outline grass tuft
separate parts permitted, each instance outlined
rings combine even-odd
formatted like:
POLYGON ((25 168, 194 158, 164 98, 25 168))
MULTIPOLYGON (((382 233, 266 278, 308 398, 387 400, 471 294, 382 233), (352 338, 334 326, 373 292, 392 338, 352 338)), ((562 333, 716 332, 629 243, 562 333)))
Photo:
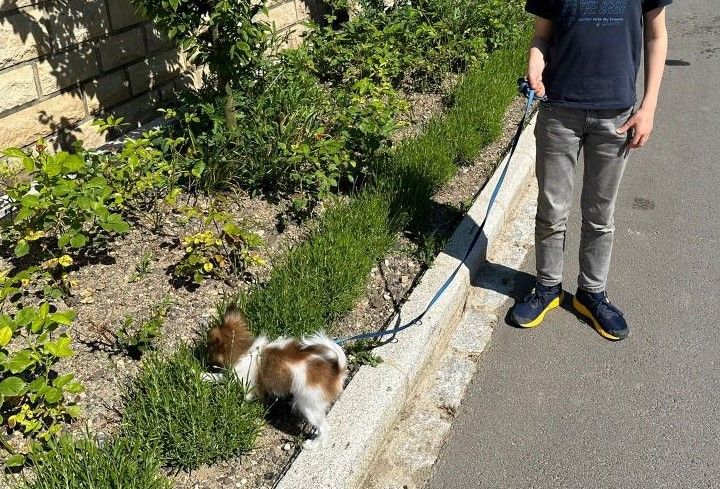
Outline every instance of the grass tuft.
POLYGON ((266 286, 255 290, 249 295, 238 298, 240 305, 247 315, 252 330, 256 333, 263 333, 272 337, 284 335, 299 336, 326 329, 334 320, 351 309, 364 290, 369 270, 387 251, 394 242, 395 228, 389 217, 388 199, 383 194, 373 191, 364 193, 347 203, 340 203, 329 209, 320 221, 319 227, 310 239, 289 252, 283 263, 274 269, 266 286))
POLYGON ((139 445, 135 441, 122 437, 106 441, 101 448, 93 441, 86 439, 75 441, 63 436, 56 444, 53 450, 48 452, 36 468, 34 476, 19 487, 26 489, 57 489, 61 488, 84 489, 116 488, 129 489, 170 489, 173 483, 160 472, 161 461, 155 451, 139 445))
POLYGON ((185 470, 195 469, 201 465, 238 456, 251 450, 263 426, 264 408, 259 402, 244 402, 245 388, 232 378, 216 384, 203 381, 200 374, 205 368, 194 356, 189 346, 183 346, 170 357, 151 355, 145 361, 138 377, 128 386, 124 396, 123 433, 142 446, 157 447, 164 465, 185 470))

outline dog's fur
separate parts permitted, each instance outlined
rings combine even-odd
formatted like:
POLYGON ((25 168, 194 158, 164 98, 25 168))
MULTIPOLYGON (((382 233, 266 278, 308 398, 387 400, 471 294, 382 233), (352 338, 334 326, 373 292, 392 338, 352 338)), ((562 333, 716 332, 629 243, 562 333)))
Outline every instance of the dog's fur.
MULTIPOLYGON (((335 400, 342 390, 347 371, 347 362, 345 354, 341 347, 324 335, 319 333, 300 340, 280 338, 271 342, 264 336, 254 338, 249 330, 245 316, 239 310, 231 309, 225 313, 219 326, 211 328, 208 333, 208 360, 211 365, 233 371, 237 378, 246 385, 249 399, 255 396, 262 399, 293 396, 293 406, 317 431, 317 437, 304 443, 307 449, 322 446, 329 440, 329 428, 326 418, 326 413, 330 403, 335 400)), ((206 373, 205 379, 215 381, 220 380, 222 374, 206 373)))

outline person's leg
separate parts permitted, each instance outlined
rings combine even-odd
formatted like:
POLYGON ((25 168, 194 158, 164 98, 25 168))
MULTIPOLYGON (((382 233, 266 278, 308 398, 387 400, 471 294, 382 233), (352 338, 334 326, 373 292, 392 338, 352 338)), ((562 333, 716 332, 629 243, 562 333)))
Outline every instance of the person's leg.
POLYGON ((578 157, 583 141, 583 135, 587 111, 578 109, 566 109, 544 105, 540 110, 535 131, 537 144, 536 157, 536 173, 539 190, 535 232, 537 283, 546 286, 554 286, 562 283, 563 259, 568 215, 572 202, 575 174, 578 157))
POLYGON ((629 136, 617 134, 616 129, 624 124, 632 113, 632 107, 626 110, 604 111, 594 111, 588 122, 584 151, 585 159, 585 169, 581 201, 582 215, 582 227, 579 257, 580 269, 578 280, 578 290, 573 300, 573 304, 578 313, 587 318, 600 335, 611 340, 619 340, 628 336, 629 328, 620 310, 609 302, 605 289, 607 282, 613 245, 615 204, 628 155, 627 142, 629 136))
POLYGON ((534 290, 514 306, 512 314, 513 321, 521 327, 530 328, 537 326, 543 321, 547 312, 559 306, 563 299, 561 283, 562 279, 564 245, 567 217, 571 205, 574 179, 578 155, 581 148, 586 114, 586 110, 564 109, 548 106, 542 106, 538 118, 535 133, 537 142, 536 171, 539 188, 538 207, 536 217, 536 248, 537 282, 534 290))
POLYGON ((616 129, 624 124, 632 113, 632 108, 625 110, 611 110, 593 111, 593 117, 589 120, 584 149, 585 165, 581 200, 582 220, 582 229, 579 255, 580 269, 578 280, 578 288, 595 293, 605 291, 612 252, 614 233, 614 208, 627 159, 628 151, 626 147, 627 135, 617 134, 616 129))

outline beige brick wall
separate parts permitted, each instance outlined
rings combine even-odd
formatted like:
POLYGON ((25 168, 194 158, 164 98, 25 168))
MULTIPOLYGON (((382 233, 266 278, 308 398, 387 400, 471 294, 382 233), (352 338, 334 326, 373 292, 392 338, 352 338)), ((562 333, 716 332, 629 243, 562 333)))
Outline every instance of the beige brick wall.
MULTIPOLYGON (((173 98, 176 91, 197 82, 198 76, 167 39, 151 24, 141 18, 127 0, 0 0, 0 148, 32 144, 39 138, 46 138, 57 147, 68 145, 80 138, 92 146, 103 142, 91 126, 92 119, 100 114, 114 113, 125 117, 132 127, 157 117, 155 109, 173 98)), ((270 5, 270 21, 275 23, 276 30, 290 32, 290 45, 296 45, 303 26, 299 23, 310 15, 309 3, 317 0, 283 0, 270 5)))

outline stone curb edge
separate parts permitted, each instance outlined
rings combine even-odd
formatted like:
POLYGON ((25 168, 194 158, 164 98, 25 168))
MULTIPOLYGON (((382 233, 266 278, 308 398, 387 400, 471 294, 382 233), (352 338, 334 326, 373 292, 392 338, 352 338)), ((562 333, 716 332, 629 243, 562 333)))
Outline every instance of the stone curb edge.
MULTIPOLYGON (((377 367, 364 366, 360 368, 328 415, 331 431, 331 441, 326 448, 310 451, 302 451, 276 486, 276 489, 357 489, 363 481, 367 469, 382 447, 384 439, 402 411, 406 400, 411 394, 425 366, 432 357, 437 346, 453 332, 455 323, 460 319, 471 287, 472 274, 486 261, 487 250, 498 237, 511 211, 534 173, 535 153, 535 141, 533 131, 536 121, 534 116, 521 137, 503 186, 499 193, 480 240, 475 245, 468 259, 440 299, 420 323, 399 334, 397 341, 374 350, 384 361, 377 367)), ((404 324, 419 314, 439 289, 450 277, 467 251, 478 227, 485 214, 489 200, 507 160, 506 156, 454 233, 446 249, 437 258, 403 306, 399 315, 391 324, 404 324)))

